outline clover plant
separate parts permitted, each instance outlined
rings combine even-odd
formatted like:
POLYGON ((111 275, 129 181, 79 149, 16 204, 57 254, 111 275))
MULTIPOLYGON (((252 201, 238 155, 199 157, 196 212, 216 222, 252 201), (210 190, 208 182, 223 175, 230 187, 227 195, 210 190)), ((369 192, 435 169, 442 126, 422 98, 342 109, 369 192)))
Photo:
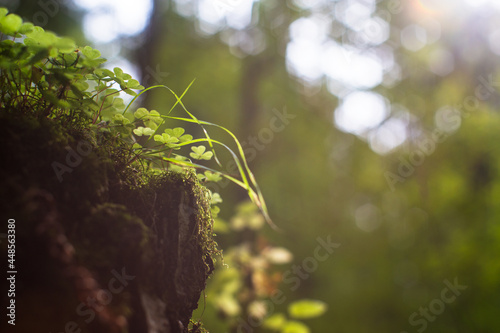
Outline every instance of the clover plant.
POLYGON ((255 178, 249 168, 241 145, 232 132, 221 126, 197 119, 183 104, 182 99, 193 82, 187 88, 180 97, 167 86, 161 85, 146 88, 117 66, 112 70, 103 67, 106 61, 99 51, 89 46, 78 47, 72 39, 61 37, 32 24, 25 22, 17 15, 8 13, 7 9, 0 7, 0 107, 2 111, 58 120, 64 125, 78 126, 92 129, 98 135, 107 135, 129 143, 130 150, 133 155, 132 161, 140 161, 147 172, 157 173, 165 169, 182 173, 186 168, 200 170, 199 180, 215 182, 225 177, 246 190, 251 200, 259 207, 269 223, 274 226, 270 220, 264 200, 255 178), (140 107, 134 110, 134 103, 138 97, 151 89, 166 89, 176 97, 176 103, 167 110, 155 111, 140 107), (220 169, 221 165, 216 154, 215 146, 229 150, 239 170, 239 178, 199 163, 214 160, 220 169), (224 143, 211 139, 205 127, 216 127, 226 132, 237 147, 236 152, 232 150, 224 143), (173 127, 169 125, 174 120, 184 122, 198 124, 203 129, 204 137, 194 138, 181 127, 173 127), (120 94, 128 94, 134 98, 126 105, 120 94), (173 111, 176 106, 184 112, 185 116, 174 116, 173 111), (191 146, 190 154, 183 154, 178 151, 185 146, 191 146))

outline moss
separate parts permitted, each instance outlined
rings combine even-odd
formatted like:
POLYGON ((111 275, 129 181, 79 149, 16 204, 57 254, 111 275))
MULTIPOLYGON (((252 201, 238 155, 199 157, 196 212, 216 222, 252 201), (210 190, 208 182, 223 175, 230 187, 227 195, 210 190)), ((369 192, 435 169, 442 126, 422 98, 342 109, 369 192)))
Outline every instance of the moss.
MULTIPOLYGON (((19 282, 24 287, 15 293, 21 309, 34 305, 41 306, 41 299, 52 291, 57 302, 44 312, 44 320, 38 320, 35 311, 18 320, 18 331, 77 331, 66 326, 71 321, 77 323, 82 332, 124 332, 127 327, 134 332, 162 331, 187 333, 189 320, 213 266, 212 255, 217 252, 212 236, 209 193, 200 185, 193 171, 180 174, 166 172, 154 177, 136 159, 129 143, 120 138, 129 137, 134 125, 122 115, 123 102, 111 87, 116 83, 126 94, 137 95, 132 89, 145 89, 117 67, 112 71, 98 69, 105 59, 100 58, 100 53, 88 46, 78 49, 69 39, 62 39, 38 27, 32 31, 24 25, 26 39, 35 38, 37 43, 17 43, 16 27, 5 25, 2 32, 14 38, 0 42, 0 52, 4 57, 0 65, 0 143, 7 162, 0 165, 1 216, 5 220, 13 217, 18 221, 16 235, 19 242, 16 261, 24 270, 19 282), (97 120, 103 121, 101 127, 94 125, 97 120)), ((6 242, 0 242, 2 260, 6 260, 6 242)), ((22 19, 13 15, 16 22, 22 19)))
POLYGON ((209 192, 200 185, 194 172, 189 171, 184 174, 169 172, 156 176, 151 176, 146 184, 138 188, 129 187, 129 191, 117 192, 121 196, 115 200, 125 203, 133 214, 144 218, 144 222, 150 230, 149 254, 145 261, 144 266, 155 266, 155 270, 147 272, 143 275, 142 297, 147 298, 149 303, 161 308, 165 308, 165 312, 170 314, 169 322, 174 322, 174 318, 183 318, 182 323, 183 327, 187 327, 189 319, 198 302, 200 294, 205 287, 205 281, 214 268, 213 264, 212 255, 217 252, 216 244, 212 238, 212 229, 213 221, 210 213, 209 192))
POLYGON ((25 268, 24 274, 31 274, 38 279, 23 278, 24 289, 18 294, 19 306, 29 307, 40 303, 41 296, 51 292, 58 294, 53 298, 56 302, 45 315, 48 319, 43 321, 19 320, 19 331, 49 330, 63 330, 66 322, 75 321, 84 332, 119 331, 124 322, 122 318, 128 318, 130 331, 148 331, 148 319, 168 322, 173 330, 186 331, 191 315, 204 288, 206 279, 213 269, 213 255, 217 253, 217 246, 213 238, 213 221, 210 209, 210 194, 199 182, 194 172, 178 173, 168 172, 158 175, 146 174, 139 163, 131 163, 130 149, 125 142, 104 136, 97 136, 80 126, 65 128, 59 122, 49 119, 38 119, 25 115, 21 117, 11 113, 0 113, 0 138, 7 161, 0 166, 0 172, 3 176, 0 188, 2 218, 16 218, 19 243, 18 265, 25 268), (114 270, 119 271, 123 266, 131 276, 136 277, 124 291, 113 296, 113 301, 103 312, 95 311, 99 319, 87 324, 82 316, 75 314, 78 305, 106 290, 114 270), (59 175, 54 168, 55 162, 72 169, 59 175), (151 304, 161 305, 166 309, 162 317, 152 310, 151 304), (95 286, 82 290, 82 280, 95 286), (84 142, 86 150, 77 149, 84 142), (145 299, 153 300, 146 305, 145 299), (79 155, 71 155, 71 150, 79 155))
POLYGON ((140 218, 130 214, 125 206, 112 203, 104 203, 92 208, 90 213, 76 229, 76 234, 78 234, 78 247, 82 249, 77 252, 79 258, 84 262, 88 262, 90 267, 95 271, 105 272, 114 265, 122 266, 128 261, 132 261, 139 262, 142 258, 148 239, 148 235, 147 228, 140 218))

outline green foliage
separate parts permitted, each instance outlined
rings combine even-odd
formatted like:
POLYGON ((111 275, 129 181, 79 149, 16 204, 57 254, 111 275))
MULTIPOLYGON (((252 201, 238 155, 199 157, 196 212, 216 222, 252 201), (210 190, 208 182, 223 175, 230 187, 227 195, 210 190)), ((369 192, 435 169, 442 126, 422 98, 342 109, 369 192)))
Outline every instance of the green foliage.
POLYGON ((299 319, 304 319, 313 318, 321 315, 325 313, 328 306, 323 302, 315 300, 302 300, 289 304, 288 311, 291 317, 299 319))
POLYGON ((204 151, 206 150, 206 147, 204 146, 200 146, 196 147, 192 147, 190 148, 194 151, 190 153, 190 156, 195 159, 204 160, 209 160, 213 157, 213 153, 209 151, 208 152, 204 151))
POLYGON ((143 136, 141 135, 150 136, 154 134, 154 130, 148 127, 144 127, 140 126, 133 130, 133 133, 138 136, 143 136))
POLYGON ((279 313, 271 316, 267 318, 263 324, 263 326, 271 330, 275 331, 279 331, 284 328, 287 323, 287 321, 286 317, 283 313, 279 313))
POLYGON ((300 322, 294 321, 290 321, 285 324, 285 325, 281 331, 283 333, 309 333, 311 332, 309 328, 307 326, 300 322))
POLYGON ((138 108, 134 113, 134 117, 138 120, 142 120, 145 126, 154 130, 156 130, 158 127, 162 122, 162 120, 159 113, 155 110, 148 111, 146 108, 138 108))
MULTIPOLYGON (((0 41, 0 70, 1 108, 8 112, 15 112, 42 118, 49 118, 60 121, 64 124, 91 128, 98 134, 106 134, 129 143, 134 155, 132 161, 140 161, 145 170, 155 174, 166 167, 172 171, 183 172, 188 169, 212 170, 202 175, 204 181, 218 181, 223 177, 227 178, 245 189, 254 203, 258 205, 270 223, 266 206, 259 188, 252 173, 249 168, 239 142, 230 131, 220 126, 199 120, 187 110, 181 100, 189 86, 179 98, 172 90, 165 86, 154 86, 147 89, 117 66, 112 70, 100 67, 107 61, 101 57, 100 52, 88 46, 78 49, 73 40, 56 35, 30 23, 24 23, 20 17, 14 14, 7 14, 7 10, 2 8, 0 14, 0 32, 11 39, 0 41), (140 107, 133 113, 127 112, 136 98, 146 91, 156 88, 166 88, 178 99, 171 109, 163 114, 157 111, 140 107), (213 158, 221 166, 216 156, 214 144, 229 150, 239 168, 241 180, 189 160, 209 161, 213 158), (202 127, 205 137, 195 139, 181 127, 165 128, 161 134, 160 129, 169 119, 196 123, 202 127), (238 154, 234 153, 226 144, 211 139, 204 125, 216 126, 227 132, 236 143, 238 154), (172 154, 172 150, 179 150, 181 147, 201 142, 208 142, 209 150, 203 145, 192 146, 189 155, 172 154), (190 118, 169 116, 176 105, 180 105, 190 118), (119 94, 127 94, 134 97, 127 106, 119 94), (25 37, 22 42, 15 42, 19 37, 25 37), (145 142, 141 137, 149 137, 145 142)), ((213 204, 220 202, 219 194, 213 193, 213 204)))
POLYGON ((225 232, 231 231, 238 238, 247 236, 248 240, 238 243, 231 247, 225 249, 224 263, 211 279, 206 290, 209 306, 213 307, 229 324, 229 329, 233 332, 237 332, 242 321, 250 322, 261 321, 263 331, 268 332, 297 332, 311 332, 307 325, 294 319, 310 319, 323 315, 327 308, 326 303, 316 300, 304 299, 290 303, 288 307, 288 318, 284 313, 278 312, 276 304, 271 306, 274 293, 281 293, 280 284, 283 273, 282 267, 292 260, 293 256, 286 248, 271 246, 261 234, 261 230, 265 223, 264 217, 254 204, 250 202, 244 202, 238 206, 235 215, 227 225, 223 221, 217 220, 213 230, 221 230, 221 223, 225 232))
MULTIPOLYGON (((499 183, 498 78, 493 72, 493 86, 478 86, 482 79, 489 81, 498 58, 493 36, 497 19, 494 7, 485 15, 474 11, 491 3, 486 1, 465 10, 480 16, 482 24, 470 27, 471 17, 457 8, 432 13, 424 8, 440 7, 439 1, 413 2, 386 0, 370 2, 371 18, 355 23, 337 19, 364 1, 254 1, 252 24, 242 30, 221 25, 222 32, 209 36, 199 25, 199 15, 177 15, 174 7, 153 26, 160 40, 147 62, 169 72, 169 86, 179 92, 195 73, 197 78, 196 93, 189 95, 189 105, 199 116, 238 130, 242 138, 257 134, 267 123, 271 108, 286 106, 298 119, 278 135, 251 163, 281 221, 287 221, 285 233, 271 235, 300 258, 310 256, 316 236, 331 234, 349 244, 349 252, 336 254, 323 263, 297 291, 286 296, 313 294, 338 307, 308 324, 313 332, 416 332, 422 326, 410 326, 409 316, 440 295, 442 279, 457 276, 471 287, 428 326, 426 332, 473 331, 499 331, 497 316, 500 268, 498 259, 500 234, 498 229, 500 189, 499 183), (333 126, 334 112, 344 95, 354 89, 330 78, 318 80, 326 85, 291 80, 284 55, 292 23, 301 18, 324 27, 333 22, 334 33, 327 28, 327 44, 344 47, 347 65, 359 55, 379 56, 383 64, 383 83, 373 90, 385 97, 388 113, 384 124, 360 136, 344 133, 333 126), (436 111, 447 105, 471 112, 456 132, 450 133, 444 143, 436 143, 435 151, 392 191, 386 183, 384 172, 396 173, 422 145, 436 127, 436 111), (388 140, 392 137, 389 124, 401 116, 410 136, 404 144, 386 155, 376 154, 368 145, 373 134, 383 132, 388 140), (403 38, 400 32, 415 24, 427 32, 427 45, 415 52, 399 47, 403 38), (381 44, 364 44, 373 34, 364 30, 373 19, 388 26, 387 40, 381 44), (241 122, 244 102, 251 100, 256 106, 251 115, 255 123, 241 122), (250 42, 243 45, 261 45, 265 50, 247 55, 239 42, 243 33, 250 42), (428 70, 435 67, 455 69, 443 77, 428 70), (475 101, 469 98, 489 91, 493 94, 488 98, 475 101), (490 36, 490 43, 477 43, 477 36, 490 36), (466 27, 454 22, 466 20, 466 27)), ((228 332, 218 326, 226 320, 208 304, 203 320, 213 332, 228 332)), ((229 231, 227 249, 234 248, 233 225, 217 219, 214 226, 222 240, 229 231)), ((145 102, 151 107, 171 104, 171 96, 156 88, 145 102)), ((241 200, 238 195, 223 195, 226 206, 241 200)), ((346 66, 346 75, 356 70, 356 66, 346 66)), ((238 295, 232 298, 242 307, 238 295)), ((136 137, 144 145, 144 137, 136 137)), ((173 159, 182 158, 172 153, 173 159)))
MULTIPOLYGON (((173 171, 200 170, 196 177, 202 182, 218 182, 226 178, 244 188, 253 202, 241 205, 236 216, 227 223, 217 218, 221 196, 217 193, 209 193, 212 215, 215 219, 214 230, 218 232, 259 233, 266 221, 271 223, 263 197, 243 153, 244 146, 236 139, 235 135, 224 127, 198 119, 187 110, 182 100, 191 85, 179 96, 166 86, 144 87, 120 68, 108 69, 100 67, 106 64, 99 51, 88 46, 77 48, 72 40, 61 37, 25 22, 18 26, 11 17, 3 26, 7 27, 1 32, 15 38, 2 42, 0 63, 3 100, 1 107, 10 112, 19 112, 59 120, 66 123, 91 128, 100 136, 120 139, 129 145, 130 163, 137 162, 153 174, 166 169, 173 171), (158 111, 136 106, 132 103, 140 96, 148 91, 166 89, 175 97, 175 103, 170 109, 158 111), (222 147, 230 153, 237 165, 240 179, 211 168, 211 164, 221 166, 214 147, 222 147), (225 143, 212 139, 207 130, 208 127, 215 127, 232 138, 237 148, 232 150, 225 143), (176 126, 181 122, 200 125, 204 135, 198 139, 186 133, 185 128, 176 126), (186 117, 174 116, 173 112, 175 107, 187 113, 186 117), (131 95, 134 99, 126 106, 120 95, 131 95), (15 42, 23 33, 26 38, 21 42, 15 42)), ((271 314, 263 303, 277 288, 281 270, 277 266, 289 263, 292 256, 286 249, 272 246, 259 247, 256 235, 253 243, 243 243, 229 249, 225 260, 232 268, 220 270, 208 289, 209 302, 226 316, 232 319, 245 315, 269 317, 263 327, 279 332, 310 332, 304 324, 287 318, 283 313, 271 314), (254 282, 252 287, 244 283, 250 279, 254 282)), ((289 317, 299 319, 313 316, 314 311, 306 307, 289 313, 289 317)), ((192 329, 202 332, 199 322, 192 322, 192 329)))
MULTIPOLYGON (((20 29, 21 31, 22 23, 22 19, 18 16, 14 14, 5 15, 7 12, 5 8, 2 8, 2 13, 1 11, 0 16, 2 16, 0 20, 0 31, 5 34, 10 35, 16 34, 20 29)), ((27 32, 30 30, 25 28, 24 27, 23 31, 27 32)))
POLYGON ((222 178, 219 173, 214 173, 210 171, 205 171, 204 174, 198 174, 199 179, 202 180, 210 181, 214 182, 218 182, 222 180, 222 178))
MULTIPOLYGON (((308 319, 317 317, 322 315, 327 311, 327 306, 323 301, 303 299, 289 304, 288 309, 289 317, 297 319, 308 319)), ((282 313, 278 313, 269 317, 264 321, 263 326, 268 329, 274 332, 287 333, 307 333, 311 331, 304 323, 293 320, 287 320, 286 316, 282 313)))

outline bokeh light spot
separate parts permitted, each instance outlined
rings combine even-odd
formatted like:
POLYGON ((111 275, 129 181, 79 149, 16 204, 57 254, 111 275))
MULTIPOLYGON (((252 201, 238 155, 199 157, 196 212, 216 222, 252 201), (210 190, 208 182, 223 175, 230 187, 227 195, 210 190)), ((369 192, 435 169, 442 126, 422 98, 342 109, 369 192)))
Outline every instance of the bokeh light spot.
POLYGON ((344 98, 340 107, 334 112, 334 118, 336 126, 343 131, 360 135, 380 124, 386 117, 388 112, 385 100, 381 95, 372 92, 356 91, 351 93, 344 98))

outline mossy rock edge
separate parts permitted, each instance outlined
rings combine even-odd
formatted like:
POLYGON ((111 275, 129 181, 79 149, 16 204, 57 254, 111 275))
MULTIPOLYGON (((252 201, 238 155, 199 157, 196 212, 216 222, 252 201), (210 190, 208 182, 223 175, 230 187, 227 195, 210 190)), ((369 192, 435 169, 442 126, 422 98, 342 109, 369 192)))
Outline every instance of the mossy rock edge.
MULTIPOLYGON (((209 193, 198 181, 193 171, 182 174, 170 172, 155 176, 145 176, 136 165, 128 163, 127 146, 121 142, 104 137, 96 138, 92 131, 81 129, 66 129, 50 119, 39 119, 15 116, 11 113, 2 113, 0 121, 0 139, 3 149, 4 161, 0 166, 1 183, 0 189, 2 219, 16 219, 16 265, 18 272, 16 286, 16 332, 44 331, 49 332, 188 332, 188 324, 213 267, 212 256, 216 251, 212 228, 213 221, 210 212, 209 193)), ((1 241, 2 260, 7 261, 7 243, 1 241)), ((2 321, 2 332, 6 326, 6 321, 2 321)), ((7 287, 3 278, 2 289, 7 287)))

